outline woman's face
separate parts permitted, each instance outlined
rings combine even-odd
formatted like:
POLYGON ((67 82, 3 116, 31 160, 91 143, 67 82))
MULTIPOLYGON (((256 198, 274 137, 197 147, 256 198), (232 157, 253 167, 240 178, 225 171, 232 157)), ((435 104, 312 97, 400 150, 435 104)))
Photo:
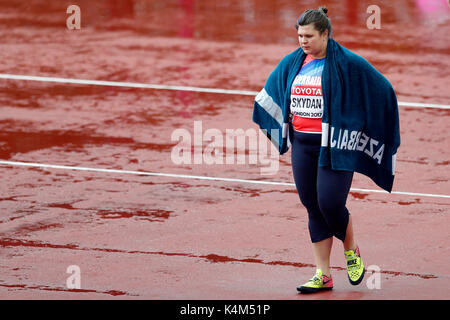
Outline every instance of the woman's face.
POLYGON ((326 54, 326 50, 328 37, 328 30, 325 30, 322 34, 314 28, 313 24, 307 25, 298 27, 298 35, 299 43, 305 53, 317 58, 321 58, 326 54))

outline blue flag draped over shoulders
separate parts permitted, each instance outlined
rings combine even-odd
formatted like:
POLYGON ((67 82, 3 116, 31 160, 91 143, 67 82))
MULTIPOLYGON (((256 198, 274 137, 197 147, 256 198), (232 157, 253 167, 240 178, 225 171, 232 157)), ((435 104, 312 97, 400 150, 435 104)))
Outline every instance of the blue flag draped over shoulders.
MULTIPOLYGON (((396 94, 389 81, 366 60, 340 45, 334 39, 329 39, 322 79, 322 87, 324 106, 322 121, 322 144, 319 159, 319 166, 329 166, 333 169, 359 172, 369 177, 382 189, 391 193, 394 179, 396 153, 400 143, 400 134, 398 108, 396 94)), ((283 58, 275 69, 269 76, 264 87, 255 98, 253 113, 253 120, 271 140, 282 154, 288 151, 292 134, 289 123, 291 86, 306 56, 300 47, 283 58)))

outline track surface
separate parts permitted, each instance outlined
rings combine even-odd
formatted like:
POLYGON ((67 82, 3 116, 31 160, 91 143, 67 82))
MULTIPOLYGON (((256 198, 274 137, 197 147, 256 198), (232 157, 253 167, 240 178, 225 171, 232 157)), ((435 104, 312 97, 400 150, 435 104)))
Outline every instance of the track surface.
MULTIPOLYGON (((394 8, 388 1, 379 1, 383 18, 381 30, 366 29, 368 1, 311 1, 308 7, 329 6, 336 40, 371 61, 392 83, 400 101, 440 105, 444 108, 400 107, 402 144, 398 154, 394 191, 411 194, 392 194, 372 192, 379 189, 366 177, 356 174, 348 201, 364 263, 380 267, 381 289, 369 289, 365 281, 355 288, 347 282, 342 245, 336 239, 332 254, 334 291, 311 296, 297 295, 295 287, 314 273, 314 263, 307 228, 307 217, 293 186, 289 154, 281 157, 276 175, 261 175, 264 164, 174 164, 170 155, 177 142, 170 139, 175 129, 185 128, 195 141, 194 121, 201 121, 203 133, 208 129, 256 129, 251 120, 253 97, 245 95, 131 88, 4 79, 0 80, 0 159, 6 161, 116 170, 111 172, 19 166, 3 163, 0 167, 0 299, 442 299, 450 299, 449 241, 450 177, 449 124, 450 50, 448 46, 449 9, 443 0, 428 8, 425 1, 399 1, 394 8), (81 290, 68 290, 66 268, 75 264, 81 269, 81 290), (254 184, 242 181, 199 180, 181 175, 282 182, 286 185, 254 184), (135 175, 125 171, 168 173, 174 176, 135 175)), ((65 24, 68 1, 46 2, 33 0, 24 2, 4 1, 0 4, 0 23, 7 27, 0 30, 0 74, 8 74, 258 91, 279 59, 296 48, 294 21, 303 10, 292 1, 94 1, 77 1, 82 11, 82 30, 67 31, 65 24)))

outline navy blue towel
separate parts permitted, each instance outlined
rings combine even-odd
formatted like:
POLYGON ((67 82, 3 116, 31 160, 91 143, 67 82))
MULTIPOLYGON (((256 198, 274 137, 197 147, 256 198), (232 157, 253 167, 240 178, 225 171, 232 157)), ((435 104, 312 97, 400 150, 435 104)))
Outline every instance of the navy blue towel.
MULTIPOLYGON (((391 193, 394 179, 396 153, 400 145, 400 134, 398 108, 396 94, 390 82, 363 58, 345 48, 333 39, 329 39, 325 64, 322 76, 322 88, 324 104, 324 111, 322 121, 322 145, 319 160, 319 166, 329 166, 333 169, 359 172, 369 177, 382 189, 391 193)), ((268 78, 264 87, 255 98, 253 120, 272 141, 281 154, 287 152, 290 146, 289 122, 291 86, 306 56, 302 49, 298 49, 284 57, 268 78)))

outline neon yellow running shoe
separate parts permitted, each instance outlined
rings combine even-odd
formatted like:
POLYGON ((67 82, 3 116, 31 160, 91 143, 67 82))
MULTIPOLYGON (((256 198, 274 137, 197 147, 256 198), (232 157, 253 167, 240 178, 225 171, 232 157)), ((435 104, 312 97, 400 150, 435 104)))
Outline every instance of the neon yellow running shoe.
POLYGON ((321 269, 317 269, 315 274, 314 277, 304 284, 296 288, 301 293, 314 293, 320 291, 333 289, 333 282, 332 278, 322 274, 322 270, 321 269))
POLYGON ((348 277, 351 284, 354 285, 358 285, 363 279, 365 273, 364 266, 364 265, 360 256, 359 248, 357 246, 355 250, 351 250, 345 251, 345 257, 346 257, 348 277))

